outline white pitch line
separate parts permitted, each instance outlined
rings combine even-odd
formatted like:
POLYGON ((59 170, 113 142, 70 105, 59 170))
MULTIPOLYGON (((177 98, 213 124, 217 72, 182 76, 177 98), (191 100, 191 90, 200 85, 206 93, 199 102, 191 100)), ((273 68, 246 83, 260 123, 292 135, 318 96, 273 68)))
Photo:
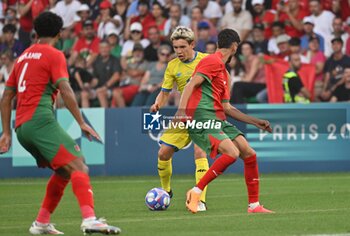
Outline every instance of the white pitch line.
MULTIPOLYGON (((152 221, 163 221, 186 220, 200 220, 204 218, 212 218, 219 219, 223 217, 243 217, 241 216, 256 217, 263 216, 263 214, 251 214, 243 213, 221 214, 215 215, 209 214, 205 215, 200 213, 196 215, 191 215, 193 214, 188 213, 188 216, 174 217, 163 216, 158 218, 156 217, 152 217, 152 221)), ((264 215, 265 217, 268 216, 275 216, 291 214, 295 214, 316 213, 328 212, 345 211, 350 211, 350 208, 340 208, 338 209, 328 209, 306 210, 295 211, 283 212, 277 212, 276 214, 272 214, 264 215)), ((107 222, 114 223, 126 223, 145 222, 149 222, 149 216, 145 216, 145 218, 122 219, 116 220, 110 220, 107 222)), ((28 226, 27 223, 26 225, 6 226, 0 226, 0 230, 5 229, 15 229, 20 227, 24 227, 28 226)), ((68 222, 70 223, 63 223, 58 225, 76 225, 76 223, 72 222, 68 222)))
POLYGON ((347 234, 314 234, 302 235, 298 235, 301 236, 350 236, 350 234, 346 233, 347 234))
MULTIPOLYGON (((318 180, 350 180, 350 175, 348 176, 330 176, 326 175, 328 176, 320 176, 314 177, 310 176, 306 177, 297 177, 299 176, 291 177, 262 177, 259 179, 263 182, 264 181, 295 181, 318 180)), ((103 183, 101 184, 116 183, 150 183, 154 182, 159 183, 159 179, 141 180, 120 179, 120 180, 116 179, 114 180, 91 180, 92 184, 98 184, 103 183)), ((46 184, 45 180, 42 182, 21 182, 1 181, 0 179, 0 186, 13 185, 41 185, 46 184)), ((229 179, 228 178, 222 179, 217 179, 216 182, 223 182, 242 181, 242 179, 243 175, 236 175, 229 179)), ((175 177, 173 181, 183 183, 187 183, 191 182, 191 183, 195 180, 189 179, 177 179, 175 177)))

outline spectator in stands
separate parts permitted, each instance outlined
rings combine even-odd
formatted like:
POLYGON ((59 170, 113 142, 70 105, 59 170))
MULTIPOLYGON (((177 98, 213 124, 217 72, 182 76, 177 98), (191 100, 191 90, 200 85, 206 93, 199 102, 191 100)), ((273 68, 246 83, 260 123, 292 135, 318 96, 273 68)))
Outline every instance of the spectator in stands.
POLYGON ((262 90, 266 88, 265 81, 265 75, 263 62, 258 56, 254 54, 254 50, 253 45, 251 42, 246 41, 241 44, 242 59, 242 63, 244 67, 245 72, 243 76, 239 82, 234 83, 232 91, 231 102, 236 104, 241 103, 246 103, 248 98, 254 97, 262 90))
POLYGON ((132 57, 133 48, 136 43, 140 43, 143 47, 144 48, 146 48, 150 43, 148 39, 143 38, 143 33, 142 35, 143 29, 141 23, 137 22, 135 22, 131 24, 130 29, 131 35, 130 39, 125 42, 124 42, 121 54, 121 64, 123 69, 126 69, 127 60, 131 57, 132 57))
MULTIPOLYGON (((148 31, 147 31, 149 27, 156 24, 155 20, 153 16, 150 11, 149 1, 147 0, 138 0, 138 4, 137 7, 139 15, 131 18, 130 21, 129 25, 135 22, 137 22, 141 23, 143 31, 142 29, 143 37, 148 38, 148 31)), ((126 39, 128 39, 130 35, 129 27, 126 26, 125 32, 124 32, 126 39)))
POLYGON ((99 45, 99 50, 100 52, 96 60, 93 65, 93 76, 98 79, 98 83, 96 89, 96 94, 99 101, 101 107, 107 108, 109 105, 108 99, 111 95, 111 90, 117 86, 117 82, 120 81, 122 70, 119 59, 115 57, 110 54, 111 49, 109 44, 105 41, 101 41, 99 45))
POLYGON ((70 74, 70 81, 72 88, 76 95, 78 101, 80 101, 80 107, 85 108, 91 107, 90 106, 90 101, 96 98, 96 94, 95 87, 96 87, 98 83, 98 79, 93 77, 86 69, 86 63, 85 59, 79 56, 78 57, 74 66, 70 68, 69 72, 70 74))
POLYGON ((19 31, 19 40, 23 45, 25 49, 31 45, 32 39, 33 22, 36 17, 42 12, 49 9, 51 7, 53 7, 54 1, 50 1, 42 0, 37 1, 36 4, 32 4, 36 1, 32 0, 20 0, 18 4, 19 5, 18 12, 20 16, 19 22, 20 26, 19 31))
POLYGON ((210 27, 208 23, 204 21, 198 23, 198 33, 197 40, 195 48, 196 51, 205 52, 206 50, 206 44, 209 42, 215 42, 217 41, 217 37, 210 36, 210 27))
POLYGON ((222 19, 221 22, 221 29, 229 28, 237 31, 242 41, 246 40, 253 26, 253 20, 251 14, 247 11, 242 9, 242 0, 232 0, 233 6, 233 12, 231 13, 226 13, 222 19))
POLYGON ((3 92, 5 89, 5 84, 8 79, 13 67, 14 63, 14 59, 13 55, 11 51, 6 51, 2 53, 0 58, 1 60, 1 66, 2 64, 0 71, 0 99, 2 96, 3 92))
POLYGON ((274 55, 276 55, 280 53, 278 46, 277 48, 277 43, 276 41, 277 37, 283 34, 284 34, 284 24, 280 22, 274 22, 272 25, 272 37, 269 39, 268 44, 268 48, 269 54, 274 55))
POLYGON ((276 20, 277 20, 284 23, 285 27, 285 31, 289 36, 294 37, 302 37, 303 25, 302 21, 304 17, 308 15, 308 13, 301 8, 299 2, 299 0, 288 0, 287 2, 283 1, 280 1, 277 5, 277 12, 276 16, 277 16, 276 20))
MULTIPOLYGON (((350 56, 350 38, 349 36, 346 42, 346 55, 350 56)), ((346 29, 348 35, 350 36, 350 16, 349 16, 346 21, 346 25, 345 29, 346 29)))
POLYGON ((175 4, 170 7, 169 15, 169 19, 168 19, 165 24, 164 33, 166 37, 169 37, 175 28, 180 25, 188 27, 190 27, 191 22, 190 18, 185 15, 182 15, 181 8, 180 4, 175 4))
MULTIPOLYGON (((334 17, 335 17, 333 13, 327 10, 323 10, 321 5, 320 0, 310 0, 309 3, 309 9, 311 13, 311 17, 315 23, 314 32, 320 34, 325 40, 331 38, 332 28, 332 22, 334 17)), ((327 51, 325 51, 325 55, 327 56, 327 51)))
POLYGON ((165 44, 170 46, 171 47, 170 43, 166 41, 161 39, 160 33, 158 28, 155 26, 151 26, 148 30, 148 32, 150 43, 145 49, 144 52, 144 59, 147 61, 158 61, 158 54, 159 56, 158 50, 160 46, 165 44))
POLYGON ((286 34, 282 34, 277 37, 276 41, 277 47, 278 45, 279 52, 275 57, 280 59, 284 59, 289 56, 291 52, 290 49, 289 41, 291 37, 286 34))
POLYGON ((167 45, 163 45, 158 48, 158 56, 159 60, 148 64, 148 69, 145 73, 141 81, 141 86, 140 84, 139 90, 133 101, 131 106, 150 106, 154 103, 156 98, 160 91, 166 67, 170 57, 171 53, 171 48, 167 45))
MULTIPOLYGON (((86 4, 82 4, 79 8, 76 14, 79 18, 79 21, 76 22, 74 26, 74 32, 77 37, 81 37, 83 33, 82 34, 83 27, 83 23, 88 20, 91 20, 91 11, 88 5, 86 4)), ((97 31, 98 27, 98 26, 94 20, 93 22, 92 20, 94 29, 97 31)))
MULTIPOLYGON (((123 23, 127 22, 127 12, 129 5, 128 0, 115 0, 114 10, 116 14, 117 15, 121 17, 123 23)), ((125 29, 121 30, 124 31, 124 30, 125 29)))
POLYGON ((76 38, 74 36, 73 29, 69 28, 62 28, 60 38, 56 44, 55 47, 60 50, 64 53, 66 58, 69 58, 71 54, 72 49, 76 38))
POLYGON ((254 24, 252 34, 252 41, 254 48, 254 54, 269 54, 268 49, 268 41, 265 37, 264 32, 264 25, 260 23, 256 23, 258 24, 254 24))
POLYGON ((205 49, 206 47, 205 51, 206 53, 211 54, 215 53, 217 48, 217 43, 213 41, 208 41, 206 44, 205 49))
POLYGON ((216 1, 202 0, 198 0, 198 6, 203 10, 203 14, 205 18, 210 20, 213 24, 214 26, 218 26, 219 19, 220 20, 223 16, 223 14, 220 6, 216 1))
POLYGON ((226 67, 229 72, 231 79, 231 89, 235 83, 242 80, 240 79, 243 78, 244 74, 244 65, 243 67, 241 60, 238 58, 241 57, 237 54, 234 55, 236 56, 232 56, 230 61, 226 64, 226 67))
POLYGON ((323 85, 323 72, 326 59, 326 58, 323 52, 319 50, 319 38, 315 37, 311 37, 309 40, 309 49, 306 53, 305 56, 307 57, 311 64, 315 65, 315 75, 314 96, 314 100, 315 102, 319 101, 319 97, 322 91, 323 85))
MULTIPOLYGON (((270 10, 266 10, 264 6, 264 0, 252 0, 252 3, 254 15, 254 22, 255 24, 259 23, 264 25, 265 33, 265 37, 266 39, 270 39, 272 36, 277 37, 273 34, 272 30, 273 24, 274 23, 276 19, 276 15, 275 11, 270 10)), ((281 28, 284 28, 284 24, 283 27, 281 28)))
POLYGON ((143 46, 139 43, 135 43, 133 50, 132 56, 127 62, 126 68, 123 77, 120 82, 118 87, 113 90, 112 106, 120 107, 124 107, 127 105, 131 104, 131 103, 138 92, 141 81, 148 67, 146 62, 144 60, 144 51, 143 46))
POLYGON ((343 25, 343 21, 341 17, 335 17, 333 20, 332 24, 332 28, 333 30, 331 40, 330 38, 329 42, 334 38, 340 38, 342 39, 344 43, 342 51, 345 53, 346 49, 345 41, 346 43, 349 36, 348 32, 345 32, 344 29, 343 25))
POLYGON ((92 21, 95 21, 100 13, 100 3, 104 0, 88 0, 90 1, 85 1, 85 2, 89 7, 91 11, 91 16, 90 16, 92 21))
POLYGON ((100 15, 98 16, 98 20, 99 22, 97 34, 98 36, 101 40, 106 38, 108 33, 112 30, 117 30, 119 34, 123 28, 123 23, 121 17, 117 15, 113 17, 112 12, 112 4, 107 0, 105 0, 100 3, 100 15))
POLYGON ((331 100, 329 101, 334 102, 350 102, 350 67, 346 67, 344 70, 344 75, 343 73, 342 81, 341 85, 338 86, 332 94, 331 100))
POLYGON ((62 18, 63 22, 63 27, 67 28, 75 26, 74 25, 74 19, 75 19, 77 15, 76 14, 79 9, 81 5, 81 3, 77 0, 64 0, 62 1, 58 1, 53 9, 51 9, 51 10, 62 18))
POLYGON ((118 43, 120 43, 119 40, 120 42, 118 31, 114 29, 112 29, 108 32, 107 37, 107 41, 109 44, 111 48, 111 55, 112 55, 117 58, 120 58, 121 56, 122 46, 118 43))
POLYGON ((15 39, 15 34, 17 30, 15 25, 10 24, 6 24, 2 29, 3 35, 2 39, 3 39, 1 44, 0 45, 0 52, 9 51, 11 51, 13 55, 14 58, 17 58, 24 50, 23 44, 19 41, 20 40, 15 39))
POLYGON ((284 74, 282 83, 283 91, 284 91, 283 100, 286 103, 309 103, 310 101, 310 92, 306 89, 301 80, 299 74, 298 76, 298 71, 301 67, 301 59, 299 54, 298 53, 294 53, 290 55, 289 60, 290 69, 284 74))
POLYGON ((91 68, 99 52, 99 44, 100 40, 96 37, 96 33, 94 29, 93 22, 90 20, 88 20, 84 22, 83 27, 83 36, 77 40, 74 46, 73 47, 73 51, 68 61, 69 66, 70 65, 74 65, 75 61, 79 54, 80 55, 86 60, 86 65, 88 69, 91 68))
MULTIPOLYGON (((182 8, 182 14, 185 15, 193 20, 193 9, 198 7, 197 2, 199 1, 195 0, 180 0, 177 2, 179 2, 182 8)), ((203 15, 203 10, 202 13, 203 15)))
MULTIPOLYGON (((165 31, 165 24, 167 20, 164 16, 164 9, 162 5, 159 2, 155 1, 152 5, 152 15, 155 20, 155 24, 158 29, 160 34, 162 38, 165 38, 165 34, 164 29, 165 31)), ((150 38, 150 36, 147 37, 150 38)), ((149 29, 148 30, 149 32, 149 29)))
POLYGON ((320 49, 323 53, 325 50, 325 44, 323 36, 314 32, 314 26, 315 24, 313 18, 309 17, 304 17, 303 21, 303 25, 304 33, 305 33, 301 38, 301 44, 302 52, 306 52, 308 50, 309 40, 310 38, 317 37, 319 41, 320 49))
POLYGON ((217 32, 216 28, 212 23, 212 22, 205 18, 204 18, 203 14, 203 10, 198 6, 196 6, 192 8, 191 15, 191 28, 194 32, 195 34, 195 38, 197 38, 198 34, 198 23, 201 22, 206 22, 209 24, 210 30, 210 36, 215 37, 217 37, 217 32))
MULTIPOLYGON (((17 11, 16 7, 12 6, 8 6, 5 13, 5 18, 4 22, 5 26, 7 24, 11 24, 15 25, 17 29, 19 28, 19 24, 17 16, 17 11)), ((17 36, 16 38, 18 38, 17 36)))
POLYGON ((321 100, 326 101, 330 99, 331 95, 341 83, 341 79, 345 70, 343 69, 350 66, 350 57, 343 54, 342 52, 343 42, 341 38, 335 38, 331 41, 332 45, 333 53, 330 58, 327 59, 324 70, 325 75, 324 80, 323 91, 321 95, 321 100))
MULTIPOLYGON (((303 63, 310 63, 310 62, 309 58, 302 54, 301 47, 301 41, 300 39, 296 37, 292 37, 288 42, 289 46, 289 54, 291 54, 296 53, 300 55, 301 61, 303 63)), ((283 59, 286 61, 289 61, 289 56, 287 56, 283 59)))

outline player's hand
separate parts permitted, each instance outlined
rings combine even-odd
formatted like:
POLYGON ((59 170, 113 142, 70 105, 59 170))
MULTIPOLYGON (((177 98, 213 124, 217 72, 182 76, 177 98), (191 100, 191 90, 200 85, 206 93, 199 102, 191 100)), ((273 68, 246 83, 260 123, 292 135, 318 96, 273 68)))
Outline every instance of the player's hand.
POLYGON ((272 133, 272 129, 270 125, 269 121, 265 120, 259 120, 257 124, 256 123, 256 127, 257 127, 270 133, 272 133))
POLYGON ((177 110, 177 111, 174 116, 174 120, 173 118, 172 122, 173 123, 186 122, 186 121, 188 118, 184 110, 177 110))
POLYGON ((9 135, 3 134, 0 138, 0 154, 2 154, 8 152, 10 148, 11 144, 11 135, 9 135))
POLYGON ((90 142, 94 138, 99 141, 102 142, 101 138, 100 137, 88 124, 84 123, 83 124, 79 126, 85 135, 86 135, 90 142))
POLYGON ((160 108, 159 104, 158 103, 154 103, 150 108, 150 112, 157 112, 160 108))

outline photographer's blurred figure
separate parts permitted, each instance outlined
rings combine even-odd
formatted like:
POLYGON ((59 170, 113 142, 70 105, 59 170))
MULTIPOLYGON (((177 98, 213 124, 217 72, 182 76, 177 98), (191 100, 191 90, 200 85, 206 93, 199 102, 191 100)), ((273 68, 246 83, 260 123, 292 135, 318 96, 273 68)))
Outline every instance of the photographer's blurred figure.
POLYGON ((290 68, 284 75, 282 84, 284 93, 283 97, 284 103, 309 103, 310 101, 310 92, 306 89, 301 80, 299 74, 298 76, 298 71, 301 67, 301 65, 302 65, 300 56, 298 53, 294 53, 290 55, 289 60, 290 68))

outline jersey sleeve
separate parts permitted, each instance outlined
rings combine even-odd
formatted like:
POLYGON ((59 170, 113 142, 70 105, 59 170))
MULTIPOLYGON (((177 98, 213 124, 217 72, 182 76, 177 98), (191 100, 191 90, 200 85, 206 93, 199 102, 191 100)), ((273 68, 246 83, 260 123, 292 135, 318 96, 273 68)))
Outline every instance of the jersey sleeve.
POLYGON ((15 77, 14 73, 15 74, 14 70, 13 70, 10 75, 8 80, 6 81, 6 85, 5 89, 7 90, 11 90, 16 91, 16 86, 17 88, 15 77))
POLYGON ((199 62, 193 74, 193 76, 197 74, 198 74, 204 78, 205 78, 210 84, 213 79, 213 72, 217 70, 214 68, 218 66, 218 65, 214 63, 211 62, 211 60, 208 60, 208 57, 205 57, 199 62))
POLYGON ((55 85, 53 86, 57 87, 60 81, 64 80, 68 81, 69 76, 68 75, 66 60, 63 53, 59 52, 59 53, 53 55, 51 59, 50 57, 51 73, 51 82, 55 85))
POLYGON ((174 80, 175 82, 174 76, 171 72, 170 66, 168 65, 165 72, 164 77, 163 83, 161 89, 162 91, 166 92, 170 92, 173 88, 174 80))
POLYGON ((224 92, 222 98, 222 103, 226 103, 230 101, 230 79, 229 81, 228 76, 230 76, 228 72, 226 70, 226 76, 227 80, 224 92))

